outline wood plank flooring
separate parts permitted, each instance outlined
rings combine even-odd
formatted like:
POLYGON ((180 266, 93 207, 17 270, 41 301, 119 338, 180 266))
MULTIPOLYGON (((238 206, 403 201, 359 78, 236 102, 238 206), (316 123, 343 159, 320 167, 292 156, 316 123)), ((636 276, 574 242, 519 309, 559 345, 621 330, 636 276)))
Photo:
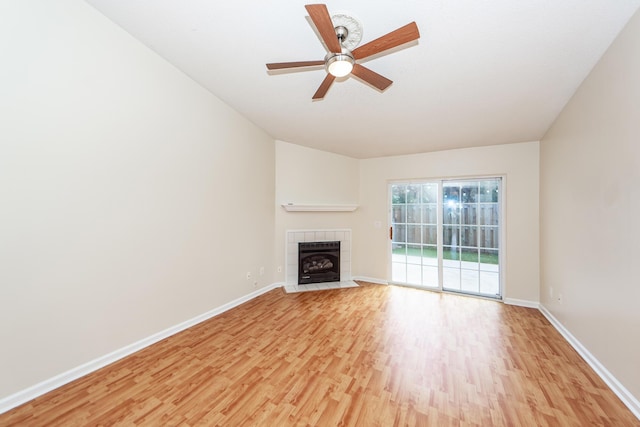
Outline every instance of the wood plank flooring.
POLYGON ((634 416, 537 310, 505 305, 497 302, 399 287, 364 284, 357 288, 290 294, 277 289, 1 415, 0 426, 175 426, 588 426, 640 426, 640 422, 634 416))

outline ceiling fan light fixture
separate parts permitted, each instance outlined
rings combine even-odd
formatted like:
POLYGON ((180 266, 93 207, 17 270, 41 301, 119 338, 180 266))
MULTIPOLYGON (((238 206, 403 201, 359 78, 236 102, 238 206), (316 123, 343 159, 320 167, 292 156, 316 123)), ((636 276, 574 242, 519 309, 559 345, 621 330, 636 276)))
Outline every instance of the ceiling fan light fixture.
POLYGON ((346 14, 330 15, 325 4, 306 4, 305 8, 325 48, 329 52, 322 60, 273 63, 266 64, 268 70, 275 70, 287 68, 297 68, 317 66, 324 64, 327 74, 312 98, 314 100, 323 99, 336 78, 345 78, 351 74, 358 79, 380 91, 385 90, 394 82, 360 64, 362 60, 382 54, 407 43, 415 41, 421 37, 415 21, 386 34, 359 47, 362 36, 362 26, 357 20, 346 14))
POLYGON ((346 53, 342 53, 338 54, 335 54, 328 58, 326 62, 326 68, 327 72, 335 77, 344 77, 350 74, 353 68, 355 62, 354 58, 350 55, 346 53))

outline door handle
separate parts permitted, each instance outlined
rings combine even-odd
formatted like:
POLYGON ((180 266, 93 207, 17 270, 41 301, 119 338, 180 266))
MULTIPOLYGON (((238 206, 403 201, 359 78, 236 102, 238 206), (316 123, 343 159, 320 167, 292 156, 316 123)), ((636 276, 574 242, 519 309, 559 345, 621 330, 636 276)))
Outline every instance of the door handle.
POLYGON ((394 227, 390 226, 389 231, 389 236, 390 240, 393 240, 393 228, 394 227))

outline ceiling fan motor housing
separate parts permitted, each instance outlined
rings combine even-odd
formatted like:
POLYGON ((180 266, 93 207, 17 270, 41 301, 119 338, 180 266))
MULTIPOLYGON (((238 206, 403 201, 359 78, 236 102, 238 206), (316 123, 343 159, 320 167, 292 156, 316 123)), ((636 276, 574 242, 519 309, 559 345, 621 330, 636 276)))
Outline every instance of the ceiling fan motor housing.
POLYGON ((342 77, 346 76, 351 73, 355 60, 350 51, 343 47, 341 53, 330 53, 325 56, 325 65, 326 71, 336 77, 342 77))

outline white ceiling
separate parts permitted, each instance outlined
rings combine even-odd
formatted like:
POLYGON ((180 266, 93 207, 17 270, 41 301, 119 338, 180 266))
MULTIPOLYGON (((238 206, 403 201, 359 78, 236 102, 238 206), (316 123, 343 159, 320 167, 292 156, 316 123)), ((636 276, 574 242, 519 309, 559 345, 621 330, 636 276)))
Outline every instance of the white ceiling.
POLYGON ((361 45, 415 20, 422 36, 419 41, 365 62, 367 67, 395 82, 383 93, 353 78, 334 83, 323 101, 310 100, 326 73, 320 66, 307 71, 267 73, 265 63, 324 59, 325 51, 308 18, 304 1, 278 0, 86 0, 98 10, 277 139, 358 158, 364 158, 536 140, 540 140, 567 101, 639 6, 640 0, 406 0, 398 1, 356 0, 327 1, 329 13, 346 12, 364 24, 361 45))

